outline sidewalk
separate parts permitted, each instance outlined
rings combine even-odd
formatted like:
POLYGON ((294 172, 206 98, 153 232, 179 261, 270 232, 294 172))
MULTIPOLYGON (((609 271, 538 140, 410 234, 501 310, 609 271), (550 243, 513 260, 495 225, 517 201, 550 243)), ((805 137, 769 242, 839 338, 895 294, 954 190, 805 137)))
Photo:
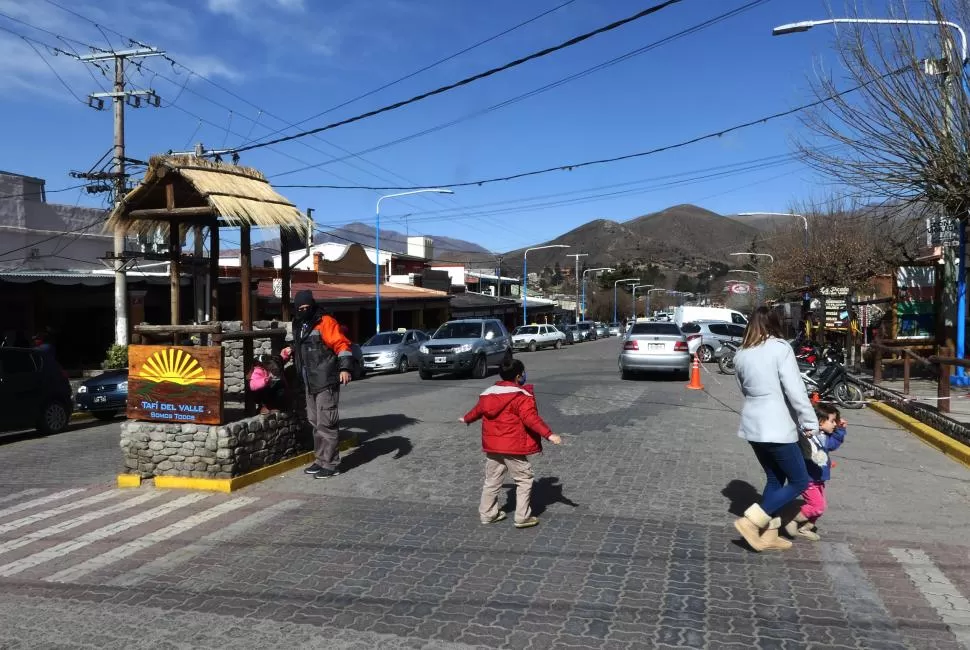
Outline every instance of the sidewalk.
MULTIPOLYGON (((970 425, 970 390, 966 387, 950 386, 950 412, 942 415, 958 422, 970 425)), ((936 380, 917 378, 911 378, 908 398, 934 410, 939 403, 937 396, 938 389, 936 380)), ((877 386, 904 396, 902 373, 885 375, 877 386)), ((867 371, 854 375, 869 383, 873 381, 872 372, 867 371)))

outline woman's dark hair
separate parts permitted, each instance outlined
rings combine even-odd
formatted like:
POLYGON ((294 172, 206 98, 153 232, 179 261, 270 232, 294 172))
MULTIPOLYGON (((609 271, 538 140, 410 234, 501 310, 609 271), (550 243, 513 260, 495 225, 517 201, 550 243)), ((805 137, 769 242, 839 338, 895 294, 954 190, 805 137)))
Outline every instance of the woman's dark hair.
POLYGON ((745 335, 741 345, 743 349, 757 346, 763 343, 770 337, 783 338, 781 322, 776 311, 766 306, 760 306, 753 311, 749 319, 745 335))
POLYGON ((518 359, 510 359, 512 360, 503 361, 499 373, 503 381, 513 381, 525 372, 525 367, 523 362, 518 359))

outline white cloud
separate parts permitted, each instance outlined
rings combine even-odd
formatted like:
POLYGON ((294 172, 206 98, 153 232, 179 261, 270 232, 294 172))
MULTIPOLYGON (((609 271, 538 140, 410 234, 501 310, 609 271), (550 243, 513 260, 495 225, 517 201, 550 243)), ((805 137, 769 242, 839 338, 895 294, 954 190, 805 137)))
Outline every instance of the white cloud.
POLYGON ((210 79, 222 78, 229 81, 236 82, 242 81, 244 77, 243 73, 231 67, 219 59, 208 55, 201 55, 197 56, 181 54, 172 54, 172 58, 193 71, 197 74, 210 79))

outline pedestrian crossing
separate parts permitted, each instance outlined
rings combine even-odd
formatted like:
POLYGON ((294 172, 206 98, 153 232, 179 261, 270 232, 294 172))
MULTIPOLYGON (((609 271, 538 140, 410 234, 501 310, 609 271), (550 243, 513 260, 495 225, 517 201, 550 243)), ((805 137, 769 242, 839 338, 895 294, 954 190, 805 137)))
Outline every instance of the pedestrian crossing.
POLYGON ((33 488, 0 497, 0 553, 0 578, 14 578, 55 583, 87 583, 131 586, 160 575, 200 555, 300 507, 304 501, 293 499, 273 503, 257 497, 141 490, 134 491, 98 488, 77 488, 54 491, 33 488), (116 575, 105 574, 120 565, 125 569, 116 575))

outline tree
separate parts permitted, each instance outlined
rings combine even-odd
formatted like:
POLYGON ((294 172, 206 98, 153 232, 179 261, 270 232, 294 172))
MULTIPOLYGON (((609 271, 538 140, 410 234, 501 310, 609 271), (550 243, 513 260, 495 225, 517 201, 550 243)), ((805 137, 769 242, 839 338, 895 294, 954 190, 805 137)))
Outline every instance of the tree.
POLYGON ((676 291, 691 292, 695 292, 697 283, 688 276, 684 274, 680 274, 677 279, 674 288, 676 291))

